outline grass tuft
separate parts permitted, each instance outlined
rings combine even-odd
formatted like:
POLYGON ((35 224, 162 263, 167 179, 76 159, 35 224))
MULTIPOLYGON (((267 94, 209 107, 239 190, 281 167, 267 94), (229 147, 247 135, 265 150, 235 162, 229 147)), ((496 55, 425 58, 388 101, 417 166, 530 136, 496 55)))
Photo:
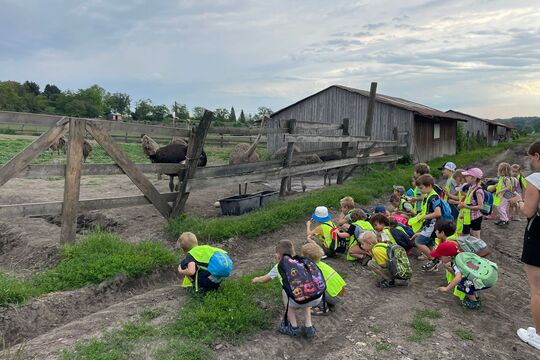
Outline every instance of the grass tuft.
POLYGON ((375 344, 375 350, 378 352, 384 351, 388 351, 392 349, 393 348, 393 344, 389 343, 383 342, 381 343, 379 343, 375 344))
POLYGON ((455 333, 460 339, 470 341, 475 341, 475 337, 471 330, 465 329, 458 329, 454 331, 456 332, 455 333))
POLYGON ((421 342, 429 338, 431 338, 436 329, 436 326, 430 323, 427 319, 437 319, 442 317, 439 311, 428 309, 423 309, 421 310, 416 310, 414 317, 412 322, 407 325, 413 329, 413 333, 408 338, 409 340, 415 342, 421 342))

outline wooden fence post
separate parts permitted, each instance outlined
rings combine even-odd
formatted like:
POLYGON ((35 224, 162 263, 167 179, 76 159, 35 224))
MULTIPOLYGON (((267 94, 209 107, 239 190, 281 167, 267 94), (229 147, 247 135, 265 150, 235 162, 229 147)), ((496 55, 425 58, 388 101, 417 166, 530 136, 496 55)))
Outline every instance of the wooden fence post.
MULTIPOLYGON (((392 148, 394 154, 398 155, 399 148, 397 145, 399 145, 398 142, 399 137, 398 136, 398 129, 399 128, 395 127, 393 129, 393 140, 396 141, 396 145, 396 146, 392 148)), ((395 169, 397 164, 397 161, 395 161, 390 163, 390 169, 395 169)))
POLYGON ((87 121, 87 129, 94 138, 111 157, 122 170, 141 191, 147 198, 165 218, 169 217, 171 209, 168 203, 164 200, 163 200, 158 191, 148 179, 135 165, 127 156, 104 129, 95 121, 87 121))
POLYGON ((48 149, 65 131, 68 118, 62 117, 54 126, 40 136, 14 157, 0 168, 0 187, 10 179, 21 171, 27 166, 44 151, 48 149))
POLYGON ((65 175, 64 195, 62 209, 62 215, 60 243, 62 244, 74 242, 76 233, 77 215, 79 201, 80 187, 81 171, 83 156, 83 147, 85 127, 85 120, 81 119, 71 118, 69 125, 69 144, 67 156, 67 161, 65 175))
POLYGON ((223 133, 218 134, 220 135, 220 148, 223 148, 224 144, 224 137, 223 133))
MULTIPOLYGON (((349 119, 344 117, 343 122, 343 127, 342 132, 343 130, 343 136, 349 136, 349 119)), ((341 152, 341 158, 344 159, 347 157, 347 153, 349 144, 348 142, 344 142, 342 143, 341 152)), ((337 181, 336 179, 337 184, 343 184, 344 178, 344 170, 342 167, 338 172, 337 181)))
POLYGON ((192 178, 195 174, 198 162, 202 152, 205 140, 213 118, 213 112, 206 110, 201 120, 198 125, 196 130, 192 129, 188 144, 188 148, 186 154, 186 168, 183 174, 180 185, 179 193, 174 203, 171 215, 171 217, 177 217, 182 213, 189 195, 187 191, 188 180, 192 178))
MULTIPOLYGON (((283 166, 284 168, 286 167, 290 167, 292 163, 293 152, 294 148, 294 142, 288 142, 287 145, 287 151, 283 166)), ((280 197, 283 197, 285 194, 289 177, 283 177, 281 180, 280 193, 280 197)), ((292 135, 295 131, 296 125, 296 121, 295 119, 291 119, 288 124, 288 133, 292 135)))

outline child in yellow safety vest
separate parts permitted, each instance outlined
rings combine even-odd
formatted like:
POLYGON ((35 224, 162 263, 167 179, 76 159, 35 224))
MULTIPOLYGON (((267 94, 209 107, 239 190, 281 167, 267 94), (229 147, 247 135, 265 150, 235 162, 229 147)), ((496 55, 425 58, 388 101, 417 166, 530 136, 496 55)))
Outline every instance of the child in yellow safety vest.
POLYGON ((312 242, 317 243, 314 239, 318 240, 326 255, 330 257, 335 255, 337 253, 345 253, 347 247, 347 243, 345 239, 342 239, 337 236, 338 229, 333 222, 327 208, 323 206, 319 206, 315 210, 310 219, 306 223, 306 233, 308 242, 312 242), (316 228, 312 229, 312 224, 320 224, 316 228))
POLYGON ((342 225, 348 222, 349 220, 348 216, 353 209, 354 211, 355 205, 354 200, 351 196, 347 196, 341 199, 340 200, 340 207, 341 211, 340 216, 338 220, 338 225, 342 225))
POLYGON ((206 245, 198 245, 198 241, 195 235, 190 232, 183 232, 180 236, 176 244, 177 248, 181 248, 186 255, 178 267, 178 274, 184 277, 182 285, 184 287, 192 288, 194 292, 204 295, 205 291, 218 289, 220 285, 220 281, 214 281, 212 276, 206 268, 212 256, 215 252, 221 252, 226 253, 224 250, 206 245))
MULTIPOLYGON (((448 200, 449 204, 457 206, 461 202, 462 202, 466 194, 468 186, 466 182, 465 176, 463 175, 464 169, 456 169, 453 175, 453 180, 454 178, 456 184, 454 193, 449 194, 449 198, 448 200)), ((460 235, 463 231, 463 212, 459 211, 456 220, 456 233, 460 235)))
POLYGON ((511 168, 510 164, 504 162, 499 164, 498 169, 498 174, 499 178, 497 184, 495 188, 493 205, 496 206, 499 218, 499 221, 495 222, 495 225, 502 226, 508 225, 509 217, 509 203, 508 199, 514 196, 512 190, 511 172, 511 168))
POLYGON ((341 297, 345 296, 345 289, 346 283, 340 275, 329 265, 321 261, 324 254, 324 252, 321 247, 313 243, 307 243, 301 247, 301 255, 310 259, 318 266, 322 273, 326 283, 326 292, 323 300, 326 304, 321 303, 315 307, 311 308, 314 315, 322 315, 334 310, 336 305, 342 301, 341 297))
POLYGON ((349 243, 348 247, 347 260, 351 261, 360 260, 362 265, 366 266, 368 261, 371 259, 369 253, 360 248, 358 241, 359 237, 363 232, 373 230, 372 225, 367 220, 367 214, 361 209, 355 209, 350 212, 351 223, 345 223, 340 227, 345 231, 337 231, 337 237, 348 239, 349 243))
MULTIPOLYGON (((512 164, 511 167, 512 176, 513 184, 513 191, 523 197, 526 187, 526 182, 525 178, 521 173, 521 166, 518 164, 512 164)), ((520 212, 515 204, 510 203, 510 212, 512 215, 512 220, 521 221, 520 212)))
POLYGON ((379 278, 376 283, 376 286, 382 288, 388 288, 396 285, 394 275, 393 277, 388 268, 388 253, 387 255, 388 243, 379 243, 375 232, 367 231, 360 236, 360 245, 365 251, 369 251, 373 257, 368 263, 369 269, 379 278))

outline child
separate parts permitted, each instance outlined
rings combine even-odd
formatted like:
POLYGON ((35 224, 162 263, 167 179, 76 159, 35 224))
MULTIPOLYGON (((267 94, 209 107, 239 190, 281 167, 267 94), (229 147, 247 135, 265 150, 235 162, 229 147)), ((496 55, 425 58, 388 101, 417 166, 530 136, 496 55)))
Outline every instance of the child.
MULTIPOLYGON (((525 177, 521 173, 521 166, 518 164, 513 164, 511 167, 512 178, 513 182, 513 188, 515 192, 521 196, 525 193, 526 183, 525 177)), ((512 220, 521 221, 520 215, 517 206, 510 204, 511 211, 512 215, 512 220)))
POLYGON ((361 246, 365 251, 369 251, 372 255, 372 260, 368 261, 368 266, 376 275, 381 278, 376 281, 376 286, 382 288, 387 288, 395 286, 395 278, 392 276, 387 267, 388 259, 387 250, 388 244, 384 243, 378 243, 377 238, 374 232, 369 231, 363 233, 359 239, 361 246))
POLYGON ((430 174, 426 174, 419 177, 417 181, 418 186, 424 196, 422 202, 422 207, 420 215, 420 220, 423 221, 420 231, 415 234, 412 238, 415 243, 417 248, 424 254, 427 259, 432 260, 430 253, 435 243, 435 237, 434 230, 437 219, 441 217, 440 198, 433 188, 435 180, 430 174))
POLYGON ((362 265, 366 266, 370 258, 369 253, 360 248, 358 241, 359 238, 363 232, 373 230, 372 226, 367 220, 367 215, 362 209, 355 209, 350 212, 351 224, 341 225, 345 232, 341 231, 337 232, 340 238, 349 238, 349 250, 347 256, 347 260, 353 261, 359 259, 362 265))
POLYGON ((415 165, 414 172, 415 187, 414 190, 414 196, 411 200, 414 205, 415 203, 415 209, 418 214, 422 211, 422 200, 424 195, 419 188, 418 183, 418 178, 423 175, 430 174, 430 166, 425 163, 419 163, 415 165))
POLYGON ((508 206, 509 204, 508 199, 514 194, 506 195, 508 193, 512 193, 511 170, 510 164, 504 162, 499 164, 498 169, 498 174, 499 178, 495 189, 493 205, 497 207, 497 211, 499 216, 499 221, 495 222, 495 225, 502 226, 507 226, 509 221, 508 206))
MULTIPOLYGON (((457 184, 456 183, 452 175, 456 172, 456 167, 455 163, 451 162, 445 162, 442 166, 438 168, 441 172, 443 176, 446 180, 445 186, 443 188, 443 194, 444 192, 443 199, 447 202, 450 198, 451 194, 455 193, 455 188, 457 184)), ((458 208, 454 204, 450 204, 450 209, 451 207, 453 217, 456 219, 459 211, 458 208)))
POLYGON ((324 252, 321 247, 313 243, 307 243, 301 247, 301 255, 310 259, 316 264, 323 274, 326 284, 326 292, 323 300, 326 304, 321 303, 315 307, 311 308, 314 315, 321 315, 325 314, 329 311, 334 311, 336 305, 342 301, 341 297, 344 297, 346 283, 340 275, 331 267, 327 264, 321 261, 324 252))
POLYGON ((313 236, 319 239, 326 255, 330 257, 335 255, 337 253, 344 253, 346 250, 346 242, 340 238, 336 239, 333 233, 337 229, 332 221, 332 217, 329 213, 327 208, 323 206, 319 206, 315 210, 310 219, 306 223, 307 238, 308 242, 312 242, 317 243, 313 240, 313 236), (310 225, 314 223, 318 223, 321 225, 312 230, 310 225))
POLYGON ((373 215, 370 220, 372 226, 375 231, 376 234, 380 241, 381 242, 387 243, 390 241, 390 237, 388 235, 384 230, 389 227, 389 220, 384 214, 380 213, 373 215))
POLYGON ((458 203, 458 207, 460 210, 460 216, 463 220, 463 225, 462 234, 467 235, 471 235, 477 238, 480 238, 481 229, 481 225, 483 218, 481 211, 484 207, 484 192, 481 186, 481 180, 483 176, 482 170, 478 168, 472 168, 462 173, 469 186, 464 199, 458 203))
POLYGON ((407 201, 405 197, 398 196, 395 192, 391 195, 390 200, 390 204, 395 208, 394 212, 400 215, 406 216, 408 218, 414 216, 415 216, 416 213, 412 205, 407 201))
MULTIPOLYGON (((316 331, 312 323, 311 308, 318 305, 321 301, 322 297, 305 304, 299 304, 288 297, 284 290, 282 290, 282 297, 285 307, 288 305, 287 316, 288 322, 282 321, 278 330, 281 333, 294 337, 298 337, 301 333, 297 321, 296 312, 301 309, 304 315, 305 325, 302 329, 302 332, 308 337, 312 337, 315 335, 316 331)), ((275 259, 278 264, 284 255, 295 256, 295 251, 292 242, 288 240, 280 240, 276 247, 275 259)), ((266 283, 278 277, 281 283, 281 280, 276 264, 269 273, 263 276, 252 278, 252 284, 261 284, 266 283)))
POLYGON ((210 259, 215 252, 221 252, 226 253, 224 250, 206 245, 198 245, 198 241, 195 235, 190 232, 183 232, 180 236, 176 244, 177 248, 181 248, 186 255, 178 267, 178 273, 184 276, 183 287, 194 287, 194 292, 204 295, 206 291, 219 289, 220 283, 210 273, 207 269, 202 266, 209 263, 210 259))
POLYGON ((350 222, 349 221, 348 215, 355 207, 354 199, 348 195, 340 200, 340 204, 341 212, 340 216, 338 220, 338 225, 342 225, 348 222, 350 222))
MULTIPOLYGON (((463 257, 466 253, 460 253, 458 256, 458 246, 452 241, 447 241, 440 244, 437 249, 431 252, 431 256, 435 258, 440 258, 441 262, 452 276, 448 277, 450 283, 445 287, 440 287, 436 290, 443 292, 447 292, 454 288, 466 294, 462 301, 462 305, 470 309, 479 309, 481 306, 480 299, 476 292, 481 289, 490 287, 497 281, 496 265, 486 260, 481 260, 492 268, 488 271, 491 273, 490 279, 484 279, 482 282, 477 279, 469 279, 471 272, 466 266, 459 265, 462 261, 457 261, 459 257, 463 257)), ((473 258, 481 259, 472 254, 467 258, 473 258)), ((471 266, 475 265, 470 260, 471 266)))

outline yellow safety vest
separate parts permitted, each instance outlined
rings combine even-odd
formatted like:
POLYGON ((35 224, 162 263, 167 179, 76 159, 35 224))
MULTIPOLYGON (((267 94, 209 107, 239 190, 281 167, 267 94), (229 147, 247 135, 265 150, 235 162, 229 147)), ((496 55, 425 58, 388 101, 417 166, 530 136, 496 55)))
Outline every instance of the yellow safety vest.
POLYGON ((198 245, 193 248, 188 252, 194 259, 196 263, 196 272, 193 279, 187 276, 184 277, 182 284, 183 287, 191 287, 195 282, 195 291, 198 291, 198 278, 199 270, 202 269, 206 270, 211 257, 214 253, 218 252, 227 253, 227 252, 221 249, 209 246, 210 245, 198 245))
MULTIPOLYGON (((458 217, 456 221, 456 233, 454 234, 462 234, 463 230, 464 220, 464 208, 460 208, 459 211, 458 217)), ((458 201, 461 202, 463 195, 461 191, 459 192, 458 193, 458 201)))
MULTIPOLYGON (((461 300, 464 300, 466 293, 459 290, 457 286, 455 286, 453 290, 453 295, 457 297, 461 300)), ((456 276, 446 269, 445 270, 446 274, 446 278, 449 285, 454 279, 455 277, 456 276)))
MULTIPOLYGON (((500 205, 501 201, 501 196, 499 195, 497 195, 501 190, 503 188, 504 182, 505 179, 509 179, 507 177, 501 176, 499 179, 497 184, 495 193, 493 194, 494 200, 493 205, 498 206, 500 205)), ((512 183, 510 180, 510 190, 512 190, 512 183)))
POLYGON ((421 206, 421 210, 420 214, 419 214, 414 217, 409 219, 409 224, 412 228, 415 233, 419 231, 422 227, 425 220, 423 218, 427 213, 428 206, 427 205, 429 200, 431 196, 436 195, 438 195, 436 191, 432 190, 429 194, 425 195, 422 201, 421 206))
MULTIPOLYGON (((331 219, 329 221, 322 223, 321 224, 322 231, 323 235, 323 239, 322 240, 326 246, 329 250, 332 244, 332 238, 331 231, 335 226, 331 219)), ((337 247, 337 241, 336 243, 336 249, 337 247)))
POLYGON ((325 263, 321 261, 315 263, 321 271, 325 280, 326 284, 326 290, 330 296, 335 297, 339 295, 343 290, 346 284, 343 278, 331 267, 325 263))
MULTIPOLYGON (((420 212, 422 209, 422 200, 418 200, 417 202, 416 200, 415 208, 417 212, 420 212)), ((415 187, 414 192, 415 197, 421 197, 422 193, 418 187, 415 187)))
MULTIPOLYGON (((368 221, 362 220, 358 220, 353 223, 353 225, 360 227, 361 229, 365 231, 374 230, 372 226, 368 221)), ((359 260, 349 254, 350 249, 357 241, 354 236, 350 236, 349 239, 349 250, 347 253, 346 259, 350 261, 351 261, 359 260)))

